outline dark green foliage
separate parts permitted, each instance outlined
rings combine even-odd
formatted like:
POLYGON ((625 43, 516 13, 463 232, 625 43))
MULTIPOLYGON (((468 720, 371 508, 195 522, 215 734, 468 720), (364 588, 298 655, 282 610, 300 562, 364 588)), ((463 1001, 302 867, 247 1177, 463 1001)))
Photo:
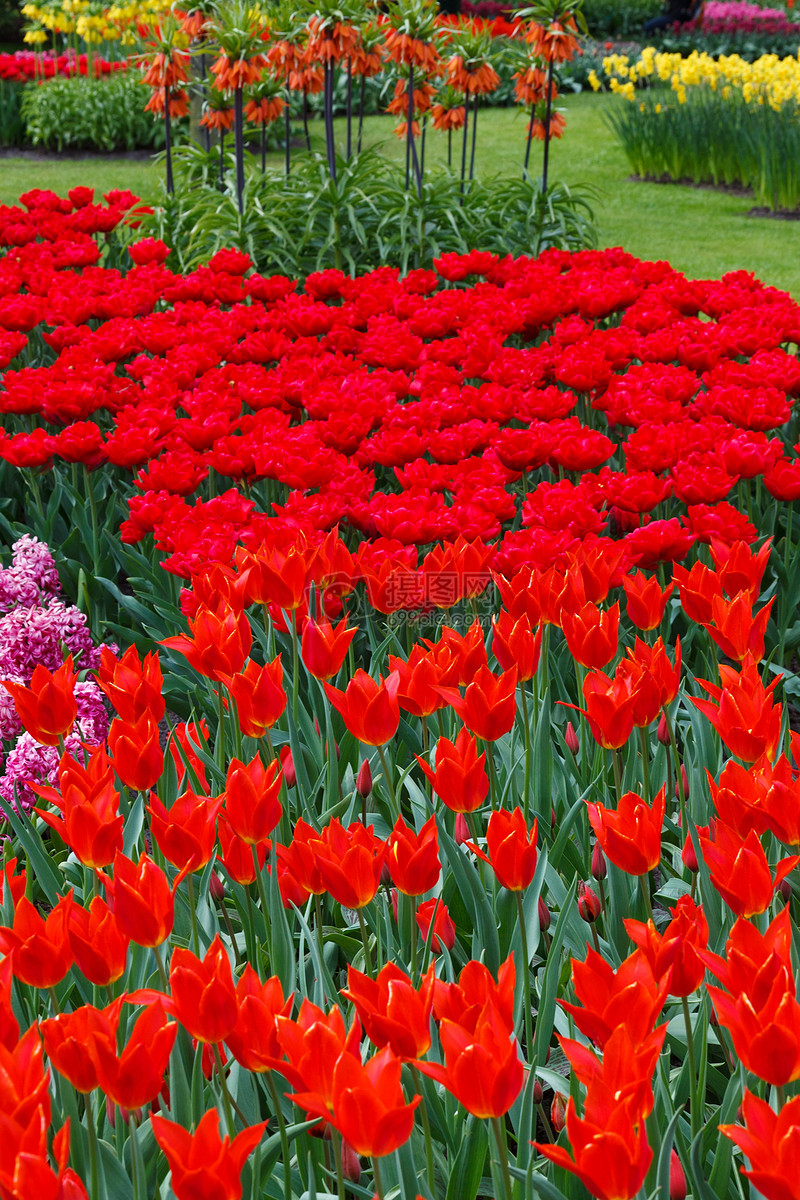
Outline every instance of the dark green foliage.
POLYGON ((420 195, 404 188, 401 172, 372 149, 348 161, 337 158, 337 183, 332 181, 322 156, 302 156, 289 177, 249 168, 244 214, 240 217, 232 189, 221 193, 214 187, 218 161, 214 152, 208 157, 195 147, 186 147, 176 159, 176 196, 166 198, 137 233, 162 237, 175 251, 170 264, 185 270, 205 260, 220 247, 236 246, 249 253, 259 271, 299 275, 334 266, 354 275, 386 263, 406 271, 429 264, 442 252, 465 252, 477 248, 502 254, 537 254, 549 246, 576 249, 596 243, 593 216, 585 193, 556 184, 542 197, 537 180, 476 180, 468 184, 461 206, 458 177, 442 169, 427 172, 420 195))
POLYGON ((164 143, 163 121, 143 110, 149 93, 142 85, 138 71, 124 71, 96 80, 81 76, 69 78, 54 78, 43 84, 26 84, 22 102, 22 117, 25 125, 26 139, 34 145, 49 150, 80 149, 107 152, 126 150, 160 148, 164 143))

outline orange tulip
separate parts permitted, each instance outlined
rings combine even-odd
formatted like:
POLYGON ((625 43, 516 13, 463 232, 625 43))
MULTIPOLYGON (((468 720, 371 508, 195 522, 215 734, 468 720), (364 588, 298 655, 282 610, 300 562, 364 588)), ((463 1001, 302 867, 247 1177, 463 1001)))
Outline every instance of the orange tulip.
POLYGON ((180 1125, 155 1114, 151 1118, 154 1137, 168 1161, 171 1172, 171 1185, 177 1200, 240 1200, 243 1188, 241 1176, 245 1161, 262 1137, 266 1126, 266 1121, 245 1128, 232 1139, 219 1137, 219 1114, 214 1108, 204 1114, 193 1134, 180 1125))
POLYGON ((380 746, 391 740, 399 727, 399 708, 397 696, 399 685, 399 675, 395 672, 390 673, 385 680, 381 677, 376 680, 359 667, 344 692, 324 682, 325 691, 331 703, 341 715, 347 728, 359 742, 368 745, 380 746))
POLYGON ((251 659, 243 670, 225 681, 236 708, 236 714, 242 733, 250 737, 260 738, 274 725, 286 708, 287 698, 282 681, 283 677, 280 655, 262 667, 251 659))
POLYGON ((31 784, 31 790, 57 807, 62 813, 61 818, 41 808, 36 810, 45 822, 56 831, 84 865, 94 868, 110 865, 116 851, 122 849, 124 819, 119 813, 120 795, 114 788, 114 771, 110 760, 104 750, 96 750, 85 767, 67 754, 62 755, 58 769, 59 790, 48 786, 31 784))
POLYGON ((77 704, 74 693, 74 686, 77 678, 71 654, 53 674, 41 664, 34 667, 29 686, 10 681, 0 681, 0 685, 11 695, 17 714, 25 729, 40 744, 54 746, 71 730, 77 716, 77 704))
POLYGON ((666 801, 666 786, 655 796, 651 808, 634 792, 625 793, 620 799, 616 810, 610 809, 598 803, 587 802, 587 807, 590 823, 607 858, 622 870, 632 875, 643 875, 656 867, 661 859, 661 837, 666 801))
POLYGON ((281 819, 282 807, 279 798, 284 775, 277 760, 273 760, 266 768, 257 754, 252 760, 246 764, 234 758, 228 768, 224 798, 224 813, 229 826, 240 839, 250 845, 262 844, 281 819))
POLYGON ((164 755, 160 745, 159 728, 150 712, 145 712, 131 725, 118 717, 114 719, 109 730, 108 741, 116 774, 125 785, 137 791, 146 791, 160 779, 164 765, 164 755))
POLYGON ((440 738, 436 745, 435 760, 435 770, 420 757, 416 756, 421 769, 430 781, 434 792, 449 809, 457 813, 470 813, 476 811, 484 802, 489 790, 489 779, 485 768, 486 754, 478 755, 476 739, 465 729, 461 729, 453 743, 448 738, 440 738))
POLYGON ((310 674, 320 679, 329 679, 336 675, 341 668, 353 639, 358 631, 358 627, 348 628, 346 616, 334 627, 327 619, 317 623, 309 617, 305 623, 302 636, 301 649, 303 661, 310 674))
POLYGON ((536 871, 538 822, 534 820, 533 828, 529 832, 522 809, 518 807, 512 812, 502 809, 495 810, 490 816, 486 836, 488 855, 471 842, 466 843, 472 851, 491 866, 500 884, 508 890, 522 892, 531 882, 536 871))
POLYGON ((762 754, 773 759, 780 736, 782 710, 780 705, 772 702, 773 693, 779 681, 777 677, 765 689, 752 658, 747 658, 741 671, 723 664, 719 667, 721 687, 704 680, 697 680, 713 699, 707 700, 690 697, 691 701, 710 721, 724 743, 733 754, 747 762, 755 762, 762 754))
POLYGON ((252 633, 247 615, 222 601, 214 611, 202 606, 194 618, 189 620, 191 636, 183 634, 163 640, 160 644, 176 650, 184 655, 191 666, 201 674, 213 680, 223 680, 241 670, 252 645, 252 633))

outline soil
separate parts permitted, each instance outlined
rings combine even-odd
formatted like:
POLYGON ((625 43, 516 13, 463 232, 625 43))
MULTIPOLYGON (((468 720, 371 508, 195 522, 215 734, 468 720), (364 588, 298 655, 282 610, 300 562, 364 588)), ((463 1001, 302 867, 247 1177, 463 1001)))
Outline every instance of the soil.
POLYGON ((791 210, 784 209, 772 210, 765 207, 753 207, 748 211, 747 216, 758 218, 768 218, 776 220, 789 221, 796 221, 800 220, 800 208, 791 210))
POLYGON ((113 151, 109 152, 93 151, 82 149, 66 148, 61 151, 53 151, 30 147, 19 147, 5 146, 0 148, 0 158, 11 157, 19 157, 37 161, 49 161, 56 162, 63 159, 76 160, 93 160, 105 158, 126 159, 133 161, 146 161, 152 158, 154 150, 113 151))
MULTIPOLYGON (((676 179, 668 175, 657 176, 650 174, 643 175, 633 174, 628 176, 628 181, 661 184, 672 184, 689 187, 699 190, 712 190, 743 197, 752 195, 752 189, 741 184, 716 184, 709 182, 699 182, 687 177, 676 179)), ((757 210, 753 209, 752 213, 766 214, 769 210, 757 210)))

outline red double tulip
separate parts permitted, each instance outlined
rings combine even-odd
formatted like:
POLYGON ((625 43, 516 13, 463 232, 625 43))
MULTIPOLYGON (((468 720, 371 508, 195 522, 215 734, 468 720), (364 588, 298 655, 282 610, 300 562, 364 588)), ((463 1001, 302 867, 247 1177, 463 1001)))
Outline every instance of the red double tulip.
POLYGON ((392 671, 385 680, 380 676, 377 681, 359 667, 343 692, 325 681, 324 688, 331 703, 341 715, 348 730, 362 744, 380 746, 391 740, 399 727, 399 706, 397 697, 399 686, 399 675, 392 671))
POLYGON ((500 885, 511 891, 521 892, 529 886, 535 873, 537 860, 538 821, 534 820, 533 828, 529 830, 521 808, 517 807, 512 813, 502 809, 494 810, 489 819, 486 838, 488 855, 471 842, 466 843, 470 849, 491 866, 500 885))
POLYGON ((40 744, 54 746, 71 730, 77 716, 77 703, 74 692, 77 676, 71 654, 55 672, 51 672, 40 663, 34 668, 29 685, 8 681, 0 681, 0 685, 11 695, 17 714, 25 729, 40 744))
POLYGON ((266 1122, 247 1127, 232 1139, 219 1137, 219 1113, 213 1108, 204 1114, 193 1134, 180 1125, 155 1114, 151 1116, 154 1137, 169 1163, 171 1174, 171 1186, 177 1200, 240 1200, 243 1188, 241 1176, 245 1161, 263 1136, 266 1122))
POLYGON ((632 791, 621 796, 616 810, 610 809, 598 803, 587 802, 588 815, 592 827, 606 857, 622 870, 631 875, 644 875, 659 864, 661 857, 661 837, 666 801, 666 789, 664 786, 654 798, 652 806, 648 806, 642 798, 632 791))

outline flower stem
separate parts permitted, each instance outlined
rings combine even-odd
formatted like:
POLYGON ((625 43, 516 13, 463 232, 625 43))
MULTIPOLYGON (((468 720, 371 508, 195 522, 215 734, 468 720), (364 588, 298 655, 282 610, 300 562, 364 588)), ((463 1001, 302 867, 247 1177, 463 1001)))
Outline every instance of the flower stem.
POLYGON ((652 922, 653 920, 653 914, 649 888, 649 874, 646 873, 639 876, 640 888, 644 903, 647 919, 652 922))
POLYGON ((377 1200, 385 1200, 385 1195, 378 1160, 375 1156, 372 1161, 377 1200))
POLYGON ((422 1098, 419 1108, 421 1116, 425 1141, 427 1181, 431 1196, 436 1196, 433 1147, 430 1124, 426 1101, 422 1088, 422 1082, 420 1073, 417 1067, 412 1064, 411 1070, 417 1093, 422 1098))
POLYGON ((223 1099, 223 1105, 229 1133, 232 1138, 235 1129, 230 1096, 220 1051, 219 1044, 215 1042, 212 1047, 216 1065, 216 1071, 220 1081, 223 1099))
POLYGON ((521 891, 516 891, 515 894, 522 949, 522 967, 525 1041, 527 1060, 530 1064, 533 1048, 533 1040, 530 983, 529 954, 527 932, 521 891))
POLYGON ((378 752, 384 777, 385 785, 391 801, 393 813, 396 817, 400 815, 398 803, 392 775, 388 765, 385 749, 382 745, 377 747, 378 752))
POLYGON ((358 907, 357 913, 360 929, 362 942, 364 950, 366 974, 371 978, 373 977, 373 970, 371 954, 369 947, 368 933, 364 919, 362 909, 358 907))
POLYGON ((698 1108, 697 1079, 692 1023, 687 997, 683 996, 681 998, 687 1041, 687 1053, 690 1076, 690 1092, 691 1100, 690 1113, 692 1135, 693 1139, 699 1131, 701 1123, 701 1115, 698 1108))
POLYGON ((510 1174, 508 1162, 508 1154, 500 1118, 496 1117, 491 1118, 497 1146, 499 1160, 503 1178, 505 1200, 512 1200, 513 1192, 513 1187, 510 1174))
POLYGON ((292 1194, 289 1146, 283 1114, 280 1104, 280 1098, 273 1077, 273 1071, 266 1071, 266 1081, 276 1116, 283 1157, 284 1191, 285 1200, 292 1200, 292 1194))

